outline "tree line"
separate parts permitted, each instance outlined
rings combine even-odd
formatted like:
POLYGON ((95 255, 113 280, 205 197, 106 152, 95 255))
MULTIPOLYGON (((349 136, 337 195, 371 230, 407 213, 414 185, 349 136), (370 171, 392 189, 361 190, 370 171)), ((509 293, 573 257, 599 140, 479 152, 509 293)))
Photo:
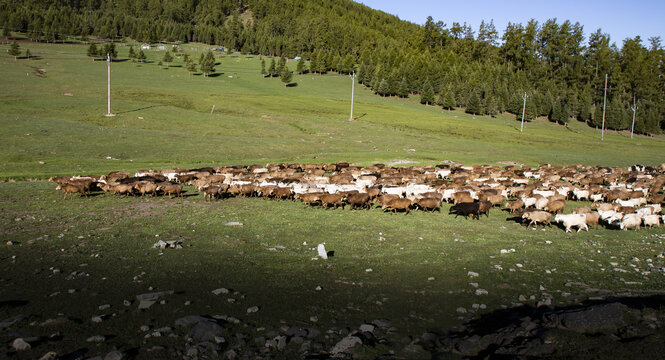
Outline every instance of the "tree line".
POLYGON ((507 112, 522 116, 523 95, 527 94, 526 120, 544 115, 554 122, 565 124, 573 118, 600 127, 606 73, 608 84, 605 124, 609 129, 629 129, 632 121, 632 105, 637 104, 636 132, 657 134, 665 128, 665 54, 659 37, 644 40, 639 37, 624 39, 618 47, 600 28, 586 36, 582 24, 551 19, 542 23, 532 20, 525 24, 509 23, 501 37, 492 22, 482 22, 478 29, 454 22, 449 25, 429 17, 423 26, 400 20, 396 17, 348 0, 88 0, 24 1, 0 0, 0 23, 7 28, 25 31, 31 39, 42 41, 57 41, 63 34, 110 39, 130 38, 147 42, 199 42, 222 45, 243 53, 282 57, 300 56, 309 60, 309 71, 320 74, 332 71, 340 73, 358 72, 358 81, 381 96, 419 96, 422 103, 450 109, 463 106, 468 113, 492 115, 507 112))

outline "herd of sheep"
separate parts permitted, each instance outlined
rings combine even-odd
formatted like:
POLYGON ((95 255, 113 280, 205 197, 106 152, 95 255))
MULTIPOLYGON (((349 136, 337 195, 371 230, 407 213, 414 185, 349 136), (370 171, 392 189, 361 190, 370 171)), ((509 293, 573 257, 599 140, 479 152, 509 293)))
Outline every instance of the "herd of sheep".
POLYGON ((184 184, 194 186, 203 196, 206 201, 233 196, 256 196, 273 199, 298 199, 308 206, 331 208, 369 209, 379 205, 382 210, 409 214, 410 210, 439 211, 443 202, 452 203, 449 213, 477 219, 494 207, 501 207, 528 226, 551 225, 552 218, 568 232, 573 226, 579 231, 599 224, 622 229, 658 226, 665 221, 661 206, 664 201, 665 164, 656 167, 634 166, 629 168, 572 166, 556 167, 547 164, 534 168, 527 166, 499 166, 448 164, 433 166, 387 167, 382 164, 360 167, 339 161, 333 164, 278 164, 210 167, 195 169, 177 169, 141 171, 132 175, 126 172, 112 172, 107 175, 97 175, 50 178, 65 195, 101 191, 122 195, 173 195, 182 197, 184 184), (589 201, 592 205, 578 207, 569 214, 562 213, 568 201, 589 201))

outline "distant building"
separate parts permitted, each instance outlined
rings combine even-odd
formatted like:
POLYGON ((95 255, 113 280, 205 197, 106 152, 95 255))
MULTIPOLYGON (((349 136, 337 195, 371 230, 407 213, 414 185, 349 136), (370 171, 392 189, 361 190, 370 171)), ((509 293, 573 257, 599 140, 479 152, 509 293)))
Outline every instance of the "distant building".
POLYGON ((151 48, 150 44, 145 43, 141 45, 140 49, 143 50, 150 50, 151 48))
POLYGON ((301 59, 301 57, 299 56, 297 56, 293 59, 297 61, 301 59))
POLYGON ((165 51, 166 50, 166 46, 164 45, 160 45, 156 48, 161 51, 165 51))

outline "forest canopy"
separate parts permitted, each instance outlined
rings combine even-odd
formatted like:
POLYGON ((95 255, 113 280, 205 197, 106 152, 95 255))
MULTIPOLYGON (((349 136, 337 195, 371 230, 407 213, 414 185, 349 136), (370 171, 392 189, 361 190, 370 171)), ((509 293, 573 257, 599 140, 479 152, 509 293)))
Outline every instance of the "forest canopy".
POLYGON ((133 39, 144 42, 199 42, 224 46, 244 53, 271 56, 303 57, 309 60, 309 71, 316 73, 336 72, 343 73, 358 72, 358 81, 382 96, 405 96, 420 94, 446 108, 473 106, 473 113, 492 115, 498 112, 509 112, 521 115, 523 94, 527 92, 526 117, 546 116, 552 121, 565 124, 571 119, 583 121, 592 126, 600 126, 606 73, 608 80, 606 127, 617 130, 630 129, 633 114, 631 108, 636 101, 639 108, 635 128, 639 133, 659 133, 665 126, 665 54, 659 37, 645 40, 639 37, 623 39, 619 45, 599 28, 585 35, 583 24, 551 19, 542 23, 532 20, 525 24, 509 23, 500 36, 492 21, 483 21, 478 29, 458 23, 447 24, 429 17, 422 27, 349 0, 86 0, 24 1, 0 0, 0 23, 6 29, 23 32, 36 41, 54 41, 69 36, 110 40, 133 39))

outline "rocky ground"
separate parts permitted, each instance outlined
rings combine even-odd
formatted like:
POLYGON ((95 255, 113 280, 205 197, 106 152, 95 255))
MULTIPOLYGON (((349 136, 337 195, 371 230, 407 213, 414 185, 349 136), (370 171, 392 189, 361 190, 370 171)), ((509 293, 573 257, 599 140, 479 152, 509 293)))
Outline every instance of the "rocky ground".
MULTIPOLYGON (((119 334, 98 334, 90 336, 84 341, 89 345, 73 352, 59 353, 48 349, 57 347, 58 342, 71 341, 67 329, 76 326, 82 320, 62 317, 38 321, 30 314, 18 314, 0 321, 0 329, 5 347, 0 353, 0 359, 22 358, 57 359, 216 359, 325 359, 330 358, 359 359, 525 358, 660 358, 665 352, 664 312, 665 296, 615 298, 562 308, 543 306, 536 308, 526 306, 496 311, 470 321, 460 330, 444 333, 429 332, 418 334, 406 335, 389 320, 379 319, 354 326, 323 327, 300 324, 281 324, 277 326, 260 326, 256 322, 223 315, 189 315, 176 318, 171 323, 156 323, 126 330, 141 339, 139 347, 116 349, 95 356, 96 346, 119 334), (47 336, 31 336, 31 329, 54 329, 52 334, 47 336)), ((109 317, 131 316, 135 312, 147 311, 157 303, 171 295, 171 290, 142 294, 121 309, 107 304, 99 307, 99 314, 91 316, 91 322, 102 322, 109 317)), ((247 308, 248 318, 261 310, 257 305, 247 308)), ((214 290, 220 294, 228 294, 229 290, 223 288, 214 290)), ((309 324, 316 324, 318 320, 312 317, 309 324)))

